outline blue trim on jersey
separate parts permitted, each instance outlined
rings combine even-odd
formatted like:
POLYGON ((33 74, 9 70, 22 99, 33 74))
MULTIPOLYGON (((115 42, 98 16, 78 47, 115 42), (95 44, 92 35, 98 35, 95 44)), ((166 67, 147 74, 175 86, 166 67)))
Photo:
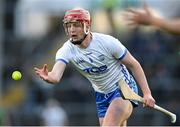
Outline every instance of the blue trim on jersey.
POLYGON ((68 62, 63 59, 58 59, 55 61, 59 61, 59 60, 65 63, 66 64, 68 64, 68 62))
POLYGON ((124 54, 118 59, 121 60, 122 60, 126 54, 127 53, 127 49, 125 49, 124 54))

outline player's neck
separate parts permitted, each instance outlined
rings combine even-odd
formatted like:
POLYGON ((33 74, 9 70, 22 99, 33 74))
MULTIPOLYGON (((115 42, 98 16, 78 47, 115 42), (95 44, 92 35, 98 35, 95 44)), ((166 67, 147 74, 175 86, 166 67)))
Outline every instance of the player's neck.
POLYGON ((84 49, 88 47, 91 42, 92 38, 92 35, 90 31, 87 36, 83 42, 79 45, 80 48, 84 48, 84 49))

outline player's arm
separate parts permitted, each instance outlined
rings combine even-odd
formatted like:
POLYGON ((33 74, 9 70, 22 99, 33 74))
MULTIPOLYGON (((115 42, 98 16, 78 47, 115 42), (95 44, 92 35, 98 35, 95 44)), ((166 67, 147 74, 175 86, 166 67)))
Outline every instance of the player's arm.
POLYGON ((41 68, 36 68, 35 66, 34 70, 35 68, 35 73, 43 80, 49 83, 54 84, 58 83, 60 80, 64 72, 66 65, 65 63, 61 61, 57 61, 54 65, 52 70, 49 72, 47 66, 47 64, 43 64, 45 65, 40 69, 41 68))
POLYGON ((145 105, 148 106, 153 107, 155 103, 155 101, 151 94, 151 92, 147 82, 146 77, 142 68, 139 62, 127 51, 126 55, 124 57, 121 61, 121 63, 125 65, 133 74, 143 93, 143 96, 145 101, 145 105))

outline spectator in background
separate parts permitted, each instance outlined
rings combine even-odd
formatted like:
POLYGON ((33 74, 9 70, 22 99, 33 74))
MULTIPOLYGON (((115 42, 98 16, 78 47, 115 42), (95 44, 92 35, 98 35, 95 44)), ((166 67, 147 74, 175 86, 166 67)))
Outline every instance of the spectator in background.
POLYGON ((129 23, 127 24, 132 25, 141 26, 139 25, 153 26, 165 31, 172 34, 180 35, 180 18, 169 19, 165 19, 157 16, 153 13, 151 12, 149 7, 148 7, 147 3, 144 2, 144 6, 143 10, 139 10, 129 9, 128 10, 126 14, 125 18, 129 23))
POLYGON ((67 115, 65 111, 58 102, 59 101, 53 100, 55 99, 51 99, 49 100, 48 100, 43 110, 42 109, 42 113, 41 117, 42 115, 43 124, 46 126, 63 126, 67 125, 67 115))

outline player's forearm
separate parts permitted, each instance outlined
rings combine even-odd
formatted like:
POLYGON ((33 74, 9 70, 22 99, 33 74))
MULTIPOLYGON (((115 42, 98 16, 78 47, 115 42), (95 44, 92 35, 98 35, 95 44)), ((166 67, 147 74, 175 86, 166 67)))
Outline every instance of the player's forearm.
POLYGON ((152 25, 153 25, 161 29, 173 34, 180 34, 180 19, 167 20, 160 18, 156 18, 154 17, 152 21, 152 25))
POLYGON ((56 74, 52 72, 49 72, 48 75, 48 79, 45 81, 52 84, 56 84, 59 83, 59 82, 61 78, 61 75, 60 77, 56 74))
POLYGON ((48 73, 48 78, 47 82, 52 84, 56 84, 60 82, 61 79, 65 69, 66 65, 67 64, 62 63, 64 62, 58 61, 58 63, 57 61, 53 67, 52 71, 48 73))
POLYGON ((132 71, 133 75, 134 76, 142 91, 144 95, 147 94, 151 94, 150 88, 149 88, 146 77, 142 68, 140 64, 138 63, 140 62, 136 62, 130 69, 132 71))

